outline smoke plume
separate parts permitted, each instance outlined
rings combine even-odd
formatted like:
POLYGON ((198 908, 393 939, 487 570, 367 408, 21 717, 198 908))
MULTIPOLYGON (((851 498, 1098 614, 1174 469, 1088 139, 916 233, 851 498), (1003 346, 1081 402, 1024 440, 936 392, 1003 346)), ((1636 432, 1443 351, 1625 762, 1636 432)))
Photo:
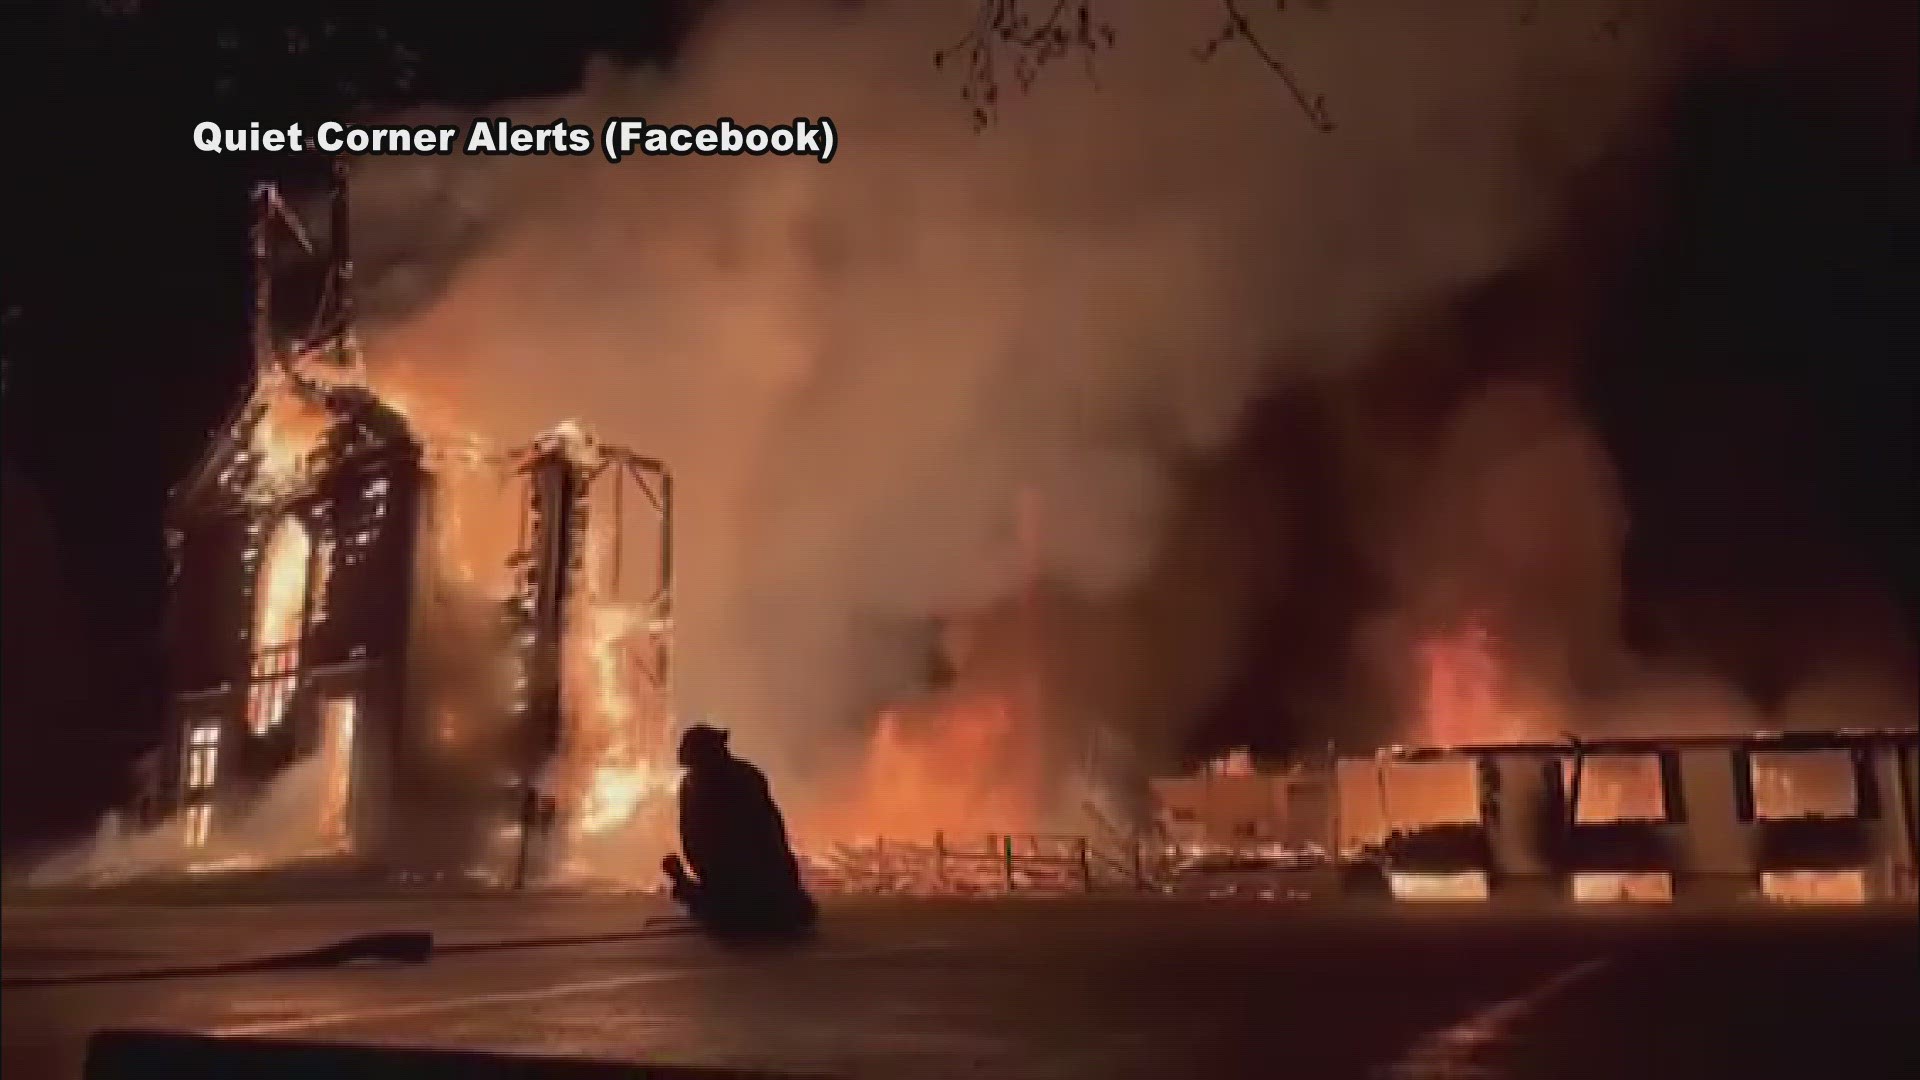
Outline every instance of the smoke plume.
MULTIPOLYGON (((1044 509, 1034 568, 1055 588, 1092 605, 1126 602, 1161 547, 1184 470, 1221 452, 1254 399, 1282 376, 1337 377, 1376 362, 1384 344, 1511 268, 1560 220, 1570 183, 1629 132, 1665 82, 1676 29, 1644 23, 1604 32, 1613 5, 1555 5, 1530 21, 1515 3, 1342 5, 1272 15, 1258 29, 1329 104, 1337 129, 1316 133, 1252 53, 1230 47, 1203 64, 1188 51, 1218 29, 1212 5, 1107 3, 1119 40, 1085 75, 1071 61, 1051 66, 1029 96, 1002 86, 998 123, 975 135, 954 74, 928 62, 971 24, 973 3, 732 4, 707 22, 670 73, 594 65, 578 92, 492 110, 534 124, 640 115, 655 123, 832 116, 842 141, 830 165, 795 159, 369 159, 355 165, 354 230, 374 378, 390 392, 502 443, 520 440, 566 416, 672 466, 680 480, 677 702, 684 718, 710 716, 742 732, 735 744, 788 770, 844 748, 881 704, 923 682, 929 619, 994 609, 1024 581, 1015 507, 1030 492, 1044 509)), ((1545 402, 1519 392, 1526 429, 1507 430, 1504 407, 1463 414, 1456 440, 1463 459, 1491 441, 1522 440, 1515 482, 1546 485, 1557 462, 1582 470, 1595 451, 1545 402)), ((1201 676, 1149 664, 1159 725, 1186 724, 1231 637, 1232 604, 1145 602, 1137 610, 1197 621, 1164 633, 1223 645, 1180 651, 1201 676)), ((1566 525, 1582 560, 1613 560, 1620 521, 1603 494, 1566 525)), ((1124 700, 1136 635, 1115 632, 1105 663, 1077 663, 1090 700, 1124 700)), ((1433 542, 1466 558, 1530 559, 1529 549, 1474 548, 1502 511, 1489 501, 1433 542)), ((1602 617, 1614 598, 1542 571, 1524 603, 1574 603, 1602 617)), ((1443 581, 1422 603, 1451 605, 1443 581)))
POLYGON ((198 872, 250 870, 332 852, 334 847, 322 842, 318 829, 318 808, 323 805, 329 780, 326 763, 317 755, 299 759, 267 781, 245 804, 230 807, 239 812, 206 844, 194 848, 181 843, 189 830, 189 814, 184 811, 155 826, 143 828, 129 824, 118 811, 104 814, 92 835, 20 870, 20 883, 35 887, 106 886, 144 879, 198 872))

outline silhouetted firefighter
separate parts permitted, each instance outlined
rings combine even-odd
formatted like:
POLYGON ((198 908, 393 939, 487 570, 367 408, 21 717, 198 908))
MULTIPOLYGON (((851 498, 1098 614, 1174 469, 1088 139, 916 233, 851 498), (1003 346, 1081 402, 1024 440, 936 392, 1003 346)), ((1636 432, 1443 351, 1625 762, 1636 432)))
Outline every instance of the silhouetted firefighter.
POLYGON ((668 856, 663 866, 673 883, 673 894, 697 921, 716 931, 796 931, 812 926, 816 907, 805 891, 780 812, 760 769, 730 753, 726 731, 698 724, 684 732, 679 749, 680 763, 687 771, 679 792, 681 846, 688 866, 677 856, 668 856))

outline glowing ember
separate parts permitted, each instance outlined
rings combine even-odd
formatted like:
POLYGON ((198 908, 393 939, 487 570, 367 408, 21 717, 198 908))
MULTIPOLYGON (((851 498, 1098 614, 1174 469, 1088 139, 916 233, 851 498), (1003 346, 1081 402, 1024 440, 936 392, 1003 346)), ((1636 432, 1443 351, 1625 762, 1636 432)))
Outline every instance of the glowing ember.
POLYGON ((323 845, 344 848, 351 840, 349 816, 352 779, 352 749, 355 724, 356 700, 350 697, 329 699, 322 713, 322 744, 320 748, 322 779, 319 837, 323 845))
POLYGON ((1576 872, 1571 875, 1572 897, 1577 902, 1585 903, 1670 902, 1674 899, 1672 874, 1662 872, 1576 872))
MULTIPOLYGON (((1625 822, 1656 822, 1664 820, 1667 812, 1659 760, 1655 755, 1600 754, 1586 756, 1579 766, 1578 789, 1579 804, 1575 809, 1576 821, 1582 824, 1625 822)), ((1571 791, 1574 786, 1574 762, 1566 759, 1562 764, 1563 784, 1571 791)))
POLYGON ((1206 763, 1203 768, 1204 775, 1220 777, 1253 777, 1258 772, 1250 751, 1245 748, 1238 748, 1229 751, 1221 756, 1206 763))
POLYGON ((1834 871, 1772 871, 1761 874, 1761 893, 1766 899, 1788 903, 1815 904, 1856 904, 1865 902, 1868 896, 1867 875, 1864 870, 1838 870, 1834 871))
POLYGON ((241 872, 259 869, 268 864, 269 860, 256 854, 245 853, 189 864, 186 868, 187 874, 206 875, 241 872))
POLYGON ((605 833, 633 821, 643 807, 654 800, 671 798, 678 785, 680 770, 643 766, 628 767, 603 766, 595 770, 584 797, 577 821, 580 830, 589 835, 605 833))
POLYGON ((1835 751, 1807 752, 1761 752, 1753 753, 1751 760, 1755 813, 1760 820, 1788 820, 1807 817, 1844 818, 1854 816, 1859 810, 1854 765, 1848 753, 1835 751))
POLYGON ((1452 873, 1428 873, 1396 872, 1389 875, 1389 885, 1393 896, 1397 899, 1411 901, 1486 901, 1490 895, 1489 880, 1482 870, 1452 873))
POLYGON ((253 471, 241 494, 257 505, 272 504, 292 492, 303 479, 306 460, 332 420, 324 409, 299 394, 291 376, 277 368, 265 368, 258 374, 252 405, 259 415, 250 432, 248 459, 253 471))

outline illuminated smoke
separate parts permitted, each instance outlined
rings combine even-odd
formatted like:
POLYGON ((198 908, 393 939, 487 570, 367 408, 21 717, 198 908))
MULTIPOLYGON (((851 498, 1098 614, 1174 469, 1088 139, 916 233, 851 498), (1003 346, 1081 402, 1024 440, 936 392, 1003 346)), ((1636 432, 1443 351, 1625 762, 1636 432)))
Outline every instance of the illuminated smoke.
MULTIPOLYGON (((1430 443, 1409 448, 1386 472, 1393 479, 1377 481, 1361 514, 1363 543, 1388 584, 1385 611, 1363 634, 1371 683, 1396 688, 1394 710, 1411 721, 1390 736, 1445 745, 1524 740, 1554 740, 1584 725, 1570 705, 1624 661, 1619 635, 1619 590, 1626 517, 1607 453, 1563 394, 1529 383, 1500 383, 1469 395, 1447 415, 1430 443)), ((1391 454, 1384 439, 1359 451, 1380 464, 1391 454)))
MULTIPOLYGON (((843 140, 831 165, 782 159, 378 159, 357 164, 355 226, 377 384, 444 402, 504 444, 567 416, 673 465, 680 477, 679 710, 734 726, 741 752, 772 760, 778 780, 805 765, 858 760, 859 733, 891 702, 922 692, 927 620, 995 608, 1020 582, 1012 521, 1017 491, 1032 488, 1048 511, 1038 570, 1070 596, 1110 603, 1137 583, 1163 535, 1177 466, 1218 453, 1275 370, 1338 371, 1365 363, 1386 338, 1506 268, 1560 213, 1563 182, 1605 148, 1656 81, 1655 34, 1602 41, 1594 10, 1520 26, 1510 4, 1346 8, 1299 17, 1286 30, 1297 65, 1337 105, 1338 132, 1313 133, 1249 56, 1198 64, 1178 43, 1204 40, 1213 18, 1186 5, 1112 4, 1107 15, 1124 36, 1090 81, 1062 66, 981 137, 971 133, 952 78, 928 62, 970 19, 971 4, 739 5, 710 21, 669 74, 597 68, 579 93, 495 110, 534 123, 635 114, 656 122, 832 115, 843 140)), ((1049 704, 1070 711, 1081 687, 1064 686, 1049 704)))
POLYGON ((22 883, 38 887, 99 886, 172 875, 249 870, 304 858, 331 855, 341 851, 339 836, 326 815, 334 802, 328 797, 337 777, 324 753, 304 757, 283 770, 245 802, 222 807, 234 817, 222 817, 209 842, 195 847, 184 842, 190 826, 184 813, 145 830, 127 825, 118 813, 105 814, 94 835, 26 869, 22 883))
MULTIPOLYGON (((1376 485, 1362 534, 1390 586, 1385 611, 1363 630, 1368 682, 1393 688, 1395 720, 1384 727, 1387 737, 1440 744, 1562 740, 1566 735, 1722 734, 1747 731, 1911 726, 1914 697, 1913 679, 1876 649, 1856 648, 1845 659, 1821 664, 1819 650, 1804 650, 1781 675, 1789 690, 1778 702, 1766 702, 1708 663, 1645 657, 1625 640, 1622 613, 1623 565, 1629 523, 1609 455, 1566 395, 1543 382, 1504 382, 1475 391, 1448 413, 1435 438, 1400 461, 1397 480, 1376 485)), ((1378 468, 1391 452, 1372 444, 1362 451, 1378 468)), ((1896 630, 1877 643, 1911 641, 1896 630)))

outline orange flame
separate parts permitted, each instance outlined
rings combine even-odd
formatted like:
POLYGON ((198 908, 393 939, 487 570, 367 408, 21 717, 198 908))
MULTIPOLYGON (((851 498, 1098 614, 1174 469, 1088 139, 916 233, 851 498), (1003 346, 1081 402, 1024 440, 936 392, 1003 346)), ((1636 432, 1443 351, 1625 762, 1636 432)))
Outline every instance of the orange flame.
MULTIPOLYGON (((575 841, 620 836, 630 841, 666 843, 664 835, 644 835, 662 825, 655 811, 669 804, 680 772, 665 752, 670 722, 670 702, 646 663, 660 629, 650 599, 636 600, 622 595, 613 568, 619 527, 605 516, 612 508, 600 503, 590 513, 581 580, 580 604, 564 639, 569 687, 569 725, 556 784, 575 808, 571 823, 575 841)), ((564 425, 553 434, 587 445, 584 433, 564 425)))
POLYGON ((587 834, 604 833, 632 822, 644 804, 666 797, 678 775, 661 753, 668 711, 634 657, 633 650, 644 643, 644 613, 612 601, 590 598, 567 640, 570 667, 575 673, 571 717, 561 785, 577 799, 576 829, 587 834))
MULTIPOLYGON (((274 669, 288 672, 296 670, 308 595, 308 583, 312 541, 304 524, 294 517, 283 517, 274 527, 263 554, 263 561, 256 584, 253 642, 255 654, 281 653, 274 669)), ((291 695, 273 692, 269 684, 255 683, 251 688, 247 717, 251 730, 258 735, 277 725, 291 695)))
POLYGON ((1484 616, 1475 616, 1459 627, 1434 633, 1418 643, 1415 650, 1419 672, 1417 737, 1429 745, 1446 746, 1518 742, 1553 737, 1554 726, 1522 702, 1519 688, 1500 653, 1500 644, 1484 616))
POLYGON ((272 501, 291 491, 300 481, 307 457, 318 444, 331 421, 324 410, 302 398, 285 375, 275 372, 264 372, 255 391, 255 402, 263 408, 260 417, 252 430, 249 450, 255 459, 256 473, 253 487, 247 494, 257 501, 272 501))
POLYGON ((1034 833, 1046 824, 1054 790, 1041 719, 1046 714, 1040 564, 1043 510, 1036 491, 1023 488, 1014 504, 1013 522, 1023 581, 1010 609, 946 622, 941 645, 946 659, 959 670, 958 682, 943 693, 921 702, 885 710, 878 716, 849 792, 810 829, 819 839, 930 839, 937 833, 968 835, 1034 833))
POLYGON ((812 823, 809 832, 822 839, 857 840, 877 837, 928 840, 937 833, 966 834, 1035 832, 1043 814, 1043 758, 1032 737, 1033 731, 1014 695, 990 692, 959 693, 927 704, 889 709, 880 715, 852 779, 851 795, 812 823))
POLYGON ((299 644, 312 544, 305 524, 289 516, 276 525, 265 550, 262 572, 256 594, 255 647, 259 650, 299 644))

